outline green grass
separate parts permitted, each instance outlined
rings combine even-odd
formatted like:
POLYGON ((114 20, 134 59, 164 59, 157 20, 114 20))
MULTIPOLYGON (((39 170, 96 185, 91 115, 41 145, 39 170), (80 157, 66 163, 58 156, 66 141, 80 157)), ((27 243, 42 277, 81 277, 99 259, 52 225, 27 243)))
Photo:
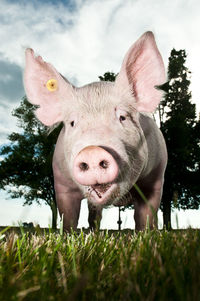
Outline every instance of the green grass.
POLYGON ((40 300, 44 301, 59 300, 134 300, 163 300, 195 300, 200 300, 200 231, 189 229, 184 231, 148 231, 136 234, 132 232, 112 233, 105 232, 89 233, 77 233, 60 235, 55 233, 31 233, 6 231, 0 233, 0 300, 40 300))

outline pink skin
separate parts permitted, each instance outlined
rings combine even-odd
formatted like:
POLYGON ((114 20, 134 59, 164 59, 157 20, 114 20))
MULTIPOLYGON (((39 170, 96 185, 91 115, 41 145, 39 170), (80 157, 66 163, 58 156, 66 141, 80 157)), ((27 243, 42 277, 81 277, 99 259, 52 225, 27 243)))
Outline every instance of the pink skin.
POLYGON ((74 161, 73 170, 72 172, 74 176, 75 181, 81 185, 89 187, 88 191, 93 198, 98 200, 98 205, 105 204, 111 193, 111 188, 112 190, 117 186, 112 184, 116 179, 118 175, 119 171, 118 165, 117 163, 111 154, 102 148, 97 146, 88 146, 82 150, 76 157, 74 161))
POLYGON ((71 227, 76 229, 78 222, 81 200, 87 196, 89 203, 89 222, 91 227, 95 227, 95 220, 100 223, 102 207, 112 204, 118 206, 133 203, 135 208, 134 216, 137 230, 144 230, 148 216, 151 229, 156 225, 156 214, 160 204, 164 179, 164 173, 167 162, 167 155, 165 143, 162 135, 149 113, 154 111, 160 100, 162 93, 154 87, 165 82, 165 74, 163 62, 156 45, 152 32, 147 32, 131 47, 125 57, 120 71, 114 83, 100 82, 90 84, 80 88, 75 88, 57 72, 53 66, 43 61, 41 57, 35 57, 32 49, 26 49, 26 66, 24 80, 27 96, 30 102, 40 106, 36 111, 37 118, 46 125, 51 126, 58 122, 63 122, 64 126, 58 138, 53 159, 53 167, 56 198, 60 215, 64 214, 64 228, 69 231, 71 227), (147 205, 141 198, 133 187, 136 182, 148 200, 147 205), (48 90, 46 84, 51 78, 57 81, 57 88, 53 91, 48 90))
POLYGON ((113 182, 116 178, 118 174, 118 167, 117 163, 109 152, 105 151, 103 148, 96 146, 88 146, 82 150, 76 157, 74 161, 73 172, 74 178, 79 184, 87 186, 91 186, 101 184, 105 184, 113 182))

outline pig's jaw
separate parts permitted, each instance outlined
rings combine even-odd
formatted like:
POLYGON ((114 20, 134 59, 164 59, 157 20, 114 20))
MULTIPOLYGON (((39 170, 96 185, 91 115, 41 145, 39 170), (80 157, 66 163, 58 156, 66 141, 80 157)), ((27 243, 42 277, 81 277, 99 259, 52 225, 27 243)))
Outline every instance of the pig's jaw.
POLYGON ((115 183, 109 183, 107 184, 98 184, 90 186, 85 187, 86 191, 85 190, 85 195, 89 202, 95 205, 100 205, 102 206, 111 205, 115 199, 115 198, 119 197, 119 186, 115 183))

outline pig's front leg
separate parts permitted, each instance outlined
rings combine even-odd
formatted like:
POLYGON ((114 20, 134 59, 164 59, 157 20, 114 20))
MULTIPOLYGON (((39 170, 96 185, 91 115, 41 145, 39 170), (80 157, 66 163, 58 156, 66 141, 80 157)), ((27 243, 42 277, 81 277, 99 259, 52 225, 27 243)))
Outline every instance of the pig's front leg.
POLYGON ((100 228, 100 224, 102 216, 102 208, 100 207, 95 206, 90 203, 88 203, 89 214, 88 218, 89 226, 91 230, 99 229, 100 228))
POLYGON ((135 228, 137 231, 144 230, 149 223, 150 230, 151 229, 157 228, 157 212, 160 205, 160 203, 162 195, 162 188, 163 184, 161 183, 156 183, 156 185, 151 187, 146 187, 142 185, 138 185, 142 192, 145 196, 147 200, 147 202, 146 202, 140 197, 139 196, 137 192, 134 192, 134 207, 135 209, 134 214, 135 224, 135 228))
POLYGON ((69 231, 72 229, 75 230, 77 229, 78 222, 80 211, 81 201, 83 198, 83 196, 79 189, 76 185, 71 179, 66 176, 64 177, 60 171, 56 164, 53 164, 54 176, 54 184, 56 195, 56 200, 60 216, 62 217, 63 214, 63 222, 64 230, 69 231))
POLYGON ((63 224, 64 230, 69 231, 72 229, 76 231, 78 223, 79 218, 81 202, 82 198, 79 193, 80 192, 74 192, 73 190, 73 193, 69 191, 70 192, 56 192, 56 200, 59 211, 61 218, 63 214, 63 224))

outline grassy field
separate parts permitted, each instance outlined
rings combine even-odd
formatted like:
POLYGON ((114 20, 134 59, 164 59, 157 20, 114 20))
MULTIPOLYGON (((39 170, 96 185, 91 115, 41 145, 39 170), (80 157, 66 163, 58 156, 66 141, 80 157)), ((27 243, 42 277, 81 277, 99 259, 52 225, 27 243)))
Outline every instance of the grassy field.
POLYGON ((66 234, 62 235, 48 231, 44 233, 37 232, 33 233, 25 232, 21 228, 21 233, 5 230, 0 233, 0 300, 35 300, 39 301, 64 300, 139 300, 169 300, 192 300, 196 301, 200 300, 200 231, 190 229, 183 231, 147 231, 136 234, 132 232, 110 233, 106 232, 66 234))

